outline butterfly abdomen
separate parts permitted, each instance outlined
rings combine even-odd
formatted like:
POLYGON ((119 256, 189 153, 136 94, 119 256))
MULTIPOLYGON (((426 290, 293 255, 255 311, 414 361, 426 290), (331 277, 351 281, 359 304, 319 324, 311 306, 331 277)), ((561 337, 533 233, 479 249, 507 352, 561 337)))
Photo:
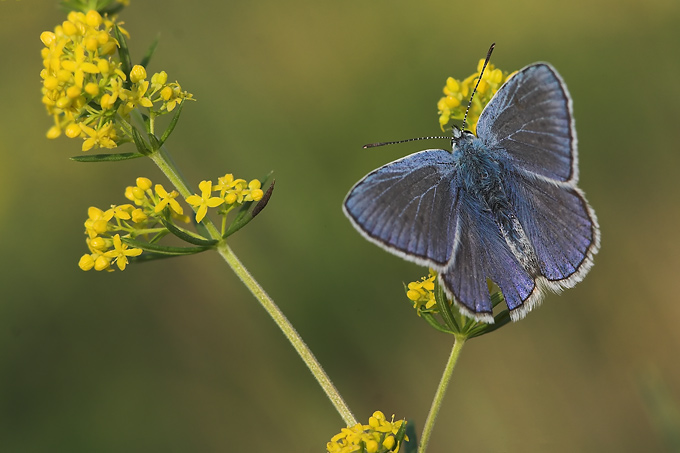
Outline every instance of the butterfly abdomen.
POLYGON ((489 149, 478 139, 470 140, 462 140, 458 144, 457 164, 462 181, 463 191, 470 205, 476 206, 490 216, 498 229, 498 233, 503 239, 518 262, 530 275, 541 275, 537 257, 533 247, 523 227, 516 216, 515 209, 504 185, 506 173, 505 156, 493 150, 489 149))

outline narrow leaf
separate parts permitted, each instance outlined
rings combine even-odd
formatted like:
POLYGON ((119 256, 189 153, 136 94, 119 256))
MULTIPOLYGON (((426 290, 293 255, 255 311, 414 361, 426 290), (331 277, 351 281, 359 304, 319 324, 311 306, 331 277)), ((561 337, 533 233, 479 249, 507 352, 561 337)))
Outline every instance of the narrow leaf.
POLYGON ((182 228, 176 225, 166 218, 162 218, 161 221, 166 228, 174 235, 183 240, 194 245, 210 247, 218 243, 218 241, 211 239, 207 239, 192 232, 188 230, 182 228))
POLYGON ((148 137, 150 144, 151 149, 155 151, 159 149, 162 144, 161 144, 156 136, 150 133, 149 133, 148 137))
POLYGON ((258 204, 253 208, 252 213, 253 218, 256 216, 265 208, 269 201, 273 192, 275 184, 275 180, 272 180, 272 183, 264 194, 261 200, 259 200, 258 204))
POLYGON ((167 128, 164 132, 160 140, 159 147, 162 146, 173 131, 178 121, 185 102, 183 99, 179 104, 174 110, 174 113, 171 121, 167 128))
POLYGON ((263 196, 263 197, 251 211, 248 211, 249 207, 255 202, 247 202, 241 207, 237 215, 230 225, 229 227, 222 237, 226 238, 242 228, 252 220, 266 206, 273 191, 275 180, 273 180, 270 186, 263 196))
POLYGON ((129 51, 125 37, 118 26, 119 25, 114 25, 114 32, 116 39, 120 45, 119 50, 119 55, 121 59, 122 70, 128 77, 124 84, 125 88, 130 88, 131 84, 129 77, 131 70, 132 66, 129 51))
POLYGON ((454 332, 460 332, 460 327, 458 324, 452 311, 452 306, 447 299, 441 286, 437 280, 435 283, 435 298, 439 311, 447 326, 454 332))
POLYGON ((139 248, 143 250, 171 256, 191 255, 202 252, 211 248, 207 246, 193 247, 180 247, 164 246, 156 244, 149 244, 151 243, 137 241, 129 238, 121 238, 123 242, 132 247, 139 248))
POLYGON ((404 449, 404 453, 416 453, 418 445, 417 439, 417 435, 414 421, 409 421, 406 425, 405 431, 405 435, 409 438, 409 441, 403 444, 404 449))
POLYGON ((133 138, 138 151, 145 156, 150 155, 152 151, 150 147, 146 142, 137 129, 133 127, 132 132, 133 138))
POLYGON ((449 329, 441 324, 432 313, 426 312, 421 312, 421 318, 423 319, 435 329, 439 331, 444 333, 453 334, 454 332, 449 329))
POLYGON ((134 257, 128 257, 128 260, 132 263, 138 263, 158 260, 159 259, 164 259, 173 257, 177 255, 166 254, 153 252, 149 251, 145 251, 145 252, 138 256, 134 257))
POLYGON ((148 65, 159 43, 160 38, 160 34, 157 34, 156 37, 150 46, 142 60, 141 59, 140 65, 146 68, 148 65))
POLYGON ((128 160, 137 158, 145 156, 141 153, 133 152, 127 152, 125 153, 99 154, 86 155, 82 155, 70 157, 70 161, 71 160, 78 162, 107 162, 128 160))

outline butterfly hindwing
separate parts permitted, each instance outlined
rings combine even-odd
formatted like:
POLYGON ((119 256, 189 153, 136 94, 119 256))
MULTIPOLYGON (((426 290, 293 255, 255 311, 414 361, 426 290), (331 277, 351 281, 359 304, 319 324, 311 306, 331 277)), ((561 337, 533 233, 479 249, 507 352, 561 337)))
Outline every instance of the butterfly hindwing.
POLYGON ((510 195, 518 218, 529 238, 538 259, 541 273, 548 288, 554 291, 572 287, 582 279, 593 264, 593 256, 598 251, 600 234, 595 214, 579 189, 569 184, 559 184, 527 174, 508 175, 510 195))
POLYGON ((466 196, 459 202, 457 243, 453 258, 450 264, 440 275, 441 280, 447 290, 469 315, 479 320, 493 322, 492 309, 487 282, 487 278, 497 284, 503 293, 508 307, 512 310, 520 306, 536 292, 536 285, 533 278, 521 265, 508 246, 490 212, 471 197, 466 196))
POLYGON ((409 260, 435 268, 441 268, 450 260, 455 240, 456 210, 457 197, 456 176, 453 166, 452 153, 444 150, 426 150, 408 156, 388 164, 368 174, 351 189, 343 205, 345 212, 354 225, 365 237, 391 252, 409 260))

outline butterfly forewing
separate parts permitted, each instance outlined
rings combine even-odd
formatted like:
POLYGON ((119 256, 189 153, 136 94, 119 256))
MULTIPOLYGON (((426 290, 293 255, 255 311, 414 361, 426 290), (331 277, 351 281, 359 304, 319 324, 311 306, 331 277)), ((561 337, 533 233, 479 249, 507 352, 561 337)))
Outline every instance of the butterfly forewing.
POLYGON ((477 126, 477 135, 488 147, 504 149, 515 159, 518 167, 538 175, 558 181, 577 181, 577 171, 576 139, 573 124, 571 100, 566 87, 557 73, 549 64, 540 63, 525 67, 507 81, 498 91, 481 114, 477 126))
POLYGON ((426 150, 406 157, 388 164, 368 174, 353 187, 344 202, 344 210, 352 222, 369 240, 406 259, 437 268, 443 267, 450 259, 455 238, 457 196, 452 156, 450 152, 443 150, 426 150))

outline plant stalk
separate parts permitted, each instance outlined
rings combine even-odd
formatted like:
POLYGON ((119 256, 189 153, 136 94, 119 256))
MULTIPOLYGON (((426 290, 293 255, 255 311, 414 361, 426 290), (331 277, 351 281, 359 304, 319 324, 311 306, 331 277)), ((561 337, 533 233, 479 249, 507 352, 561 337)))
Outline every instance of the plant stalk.
POLYGON ((425 453, 438 415, 440 409, 454 369, 464 344, 467 338, 465 336, 454 334, 455 338, 453 346, 447 363, 436 392, 422 432, 418 453, 425 453))

